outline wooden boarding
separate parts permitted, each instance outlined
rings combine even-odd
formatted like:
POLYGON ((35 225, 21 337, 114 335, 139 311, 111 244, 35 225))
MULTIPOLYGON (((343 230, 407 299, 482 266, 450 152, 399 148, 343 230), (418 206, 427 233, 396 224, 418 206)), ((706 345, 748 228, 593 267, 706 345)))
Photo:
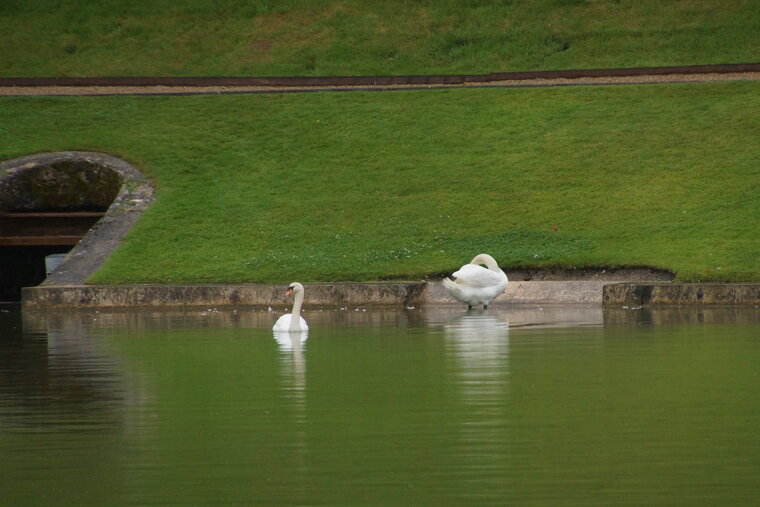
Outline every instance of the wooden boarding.
POLYGON ((76 245, 97 221, 104 216, 104 212, 13 212, 0 215, 0 246, 45 246, 76 245))
POLYGON ((710 73, 714 74, 760 72, 760 62, 750 63, 698 65, 601 69, 578 69, 539 71, 495 72, 487 74, 404 75, 323 76, 212 76, 206 77, 188 76, 166 77, 0 77, 0 86, 73 86, 77 87, 96 86, 129 86, 142 87, 146 86, 189 87, 216 86, 291 86, 296 87, 307 86, 374 86, 399 85, 435 85, 492 82, 492 81, 594 77, 599 77, 710 73))

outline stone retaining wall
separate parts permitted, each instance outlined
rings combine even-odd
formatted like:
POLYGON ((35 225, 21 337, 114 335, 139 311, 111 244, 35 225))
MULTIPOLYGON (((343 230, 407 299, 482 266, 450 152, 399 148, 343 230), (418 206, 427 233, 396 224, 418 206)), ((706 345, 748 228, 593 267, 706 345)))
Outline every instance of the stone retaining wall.
POLYGON ((603 305, 608 306, 636 306, 654 304, 690 304, 713 305, 725 304, 734 305, 760 305, 760 284, 712 284, 708 283, 692 284, 675 284, 618 283, 605 285, 603 289, 603 305))
MULTIPOLYGON (((289 306, 293 301, 284 295, 286 285, 266 284, 243 284, 239 285, 204 285, 56 286, 45 285, 23 289, 22 302, 27 308, 46 308, 183 307, 255 306, 260 307, 289 306)), ((632 307, 657 304, 732 305, 760 305, 760 284, 701 284, 611 283, 603 281, 512 281, 506 293, 491 302, 494 307, 525 304, 583 304, 632 307)), ((411 282, 407 283, 356 283, 306 284, 305 305, 330 307, 376 305, 402 305, 407 306, 460 304, 448 295, 440 282, 411 282)))
MULTIPOLYGON (((283 296, 287 285, 263 284, 242 284, 238 285, 172 285, 90 286, 81 285, 57 286, 45 285, 23 289, 22 299, 25 306, 31 308, 89 307, 171 307, 194 306, 216 307, 221 306, 279 306, 290 305, 292 300, 283 296)), ((414 282, 410 283, 358 283, 306 284, 305 305, 333 306, 366 305, 394 305, 417 306, 425 304, 462 304, 449 297, 440 282, 414 282)), ((492 306, 533 303, 538 304, 601 304, 603 281, 523 281, 511 282, 506 293, 493 301, 492 306)))
MULTIPOLYGON (((292 304, 292 299, 285 296, 286 285, 264 284, 243 284, 239 285, 144 285, 118 286, 44 286, 24 288, 22 292, 22 303, 27 307, 35 308, 78 307, 172 307, 195 306, 213 307, 226 306, 282 306, 292 304)), ((379 283, 375 284, 318 284, 306 285, 305 305, 338 306, 366 304, 379 305, 411 305, 419 303, 425 283, 379 283)))

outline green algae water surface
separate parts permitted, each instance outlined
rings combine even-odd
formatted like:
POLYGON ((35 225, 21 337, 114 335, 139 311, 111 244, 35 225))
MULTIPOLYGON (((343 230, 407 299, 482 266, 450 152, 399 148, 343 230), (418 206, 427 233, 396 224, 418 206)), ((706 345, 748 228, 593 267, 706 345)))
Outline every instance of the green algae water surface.
POLYGON ((469 313, 458 307, 410 309, 310 309, 303 314, 311 326, 308 335, 276 336, 270 331, 278 312, 245 309, 150 312, 20 312, 17 306, 6 306, 0 314, 0 505, 741 505, 760 503, 760 310, 755 308, 649 309, 603 310, 599 307, 501 308, 469 313))

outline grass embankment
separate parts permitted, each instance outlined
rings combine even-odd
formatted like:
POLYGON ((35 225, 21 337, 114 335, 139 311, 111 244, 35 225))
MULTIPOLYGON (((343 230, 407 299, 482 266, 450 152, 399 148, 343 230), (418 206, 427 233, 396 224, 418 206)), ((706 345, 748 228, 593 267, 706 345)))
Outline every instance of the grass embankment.
POLYGON ((155 179, 159 197, 110 260, 90 281, 97 283, 168 282, 267 282, 409 279, 453 269, 480 252, 491 252, 503 266, 653 266, 674 270, 679 280, 760 280, 760 144, 760 82, 537 89, 459 89, 455 90, 164 97, 11 98, 0 99, 0 157, 9 158, 38 151, 75 149, 104 151, 131 161, 155 179))
POLYGON ((127 2, 120 0, 78 0, 63 2, 52 0, 4 0, 0 14, 0 76, 85 76, 372 75, 499 72, 506 71, 736 63, 757 62, 760 43, 760 3, 755 0, 686 0, 666 3, 660 0, 515 0, 511 1, 423 0, 412 2, 341 0, 269 0, 249 1, 189 0, 182 2, 163 0, 127 2))

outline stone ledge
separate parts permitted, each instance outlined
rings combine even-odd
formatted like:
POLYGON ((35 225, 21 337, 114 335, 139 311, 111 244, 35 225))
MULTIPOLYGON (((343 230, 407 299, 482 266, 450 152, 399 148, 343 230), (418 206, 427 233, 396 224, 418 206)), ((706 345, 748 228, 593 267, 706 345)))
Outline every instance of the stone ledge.
MULTIPOLYGON (((22 301, 27 308, 103 307, 172 307, 195 306, 215 307, 222 306, 283 306, 291 304, 291 300, 283 295, 287 285, 265 284, 242 284, 238 285, 129 285, 123 286, 47 285, 23 288, 22 301)), ((402 305, 445 304, 462 305, 447 295, 440 282, 411 282, 407 283, 354 283, 306 284, 305 305, 337 306, 350 305, 402 305)), ((524 281, 510 283, 506 293, 493 301, 492 306, 527 303, 544 304, 601 304, 603 281, 560 281, 542 282, 524 281)))
MULTIPOLYGON (((592 281, 569 281, 510 281, 506 292, 492 301, 491 305, 522 304, 602 304, 602 287, 608 282, 596 280, 592 281)), ((431 304, 444 304, 451 303, 458 304, 448 294, 441 282, 431 282, 426 284, 424 296, 424 303, 431 304)))
MULTIPOLYGON (((292 304, 292 299, 284 297, 287 285, 265 284, 242 284, 238 285, 137 285, 115 286, 86 286, 82 285, 29 287, 22 290, 22 303, 28 308, 93 307, 174 307, 197 306, 213 307, 226 306, 283 306, 292 304)), ((331 306, 367 304, 379 305, 414 304, 419 300, 425 283, 401 283, 345 284, 307 284, 305 304, 331 306)))
POLYGON ((603 291, 603 305, 608 306, 637 306, 653 304, 739 305, 760 305, 760 284, 755 283, 737 284, 697 283, 693 284, 625 283, 604 284, 603 291))
MULTIPOLYGON (((205 285, 147 285, 101 286, 70 285, 27 287, 22 290, 22 302, 26 308, 59 308, 184 307, 201 306, 205 307, 244 306, 264 307, 289 306, 293 301, 284 295, 286 285, 269 284, 205 285)), ((632 307, 651 304, 760 305, 760 284, 682 284, 610 283, 602 281, 517 281, 510 283, 506 293, 493 300, 490 307, 526 304, 576 304, 632 307)), ((349 306, 394 305, 414 306, 427 305, 462 305, 448 295, 440 282, 410 282, 406 283, 338 283, 306 284, 305 305, 331 307, 349 306)))

